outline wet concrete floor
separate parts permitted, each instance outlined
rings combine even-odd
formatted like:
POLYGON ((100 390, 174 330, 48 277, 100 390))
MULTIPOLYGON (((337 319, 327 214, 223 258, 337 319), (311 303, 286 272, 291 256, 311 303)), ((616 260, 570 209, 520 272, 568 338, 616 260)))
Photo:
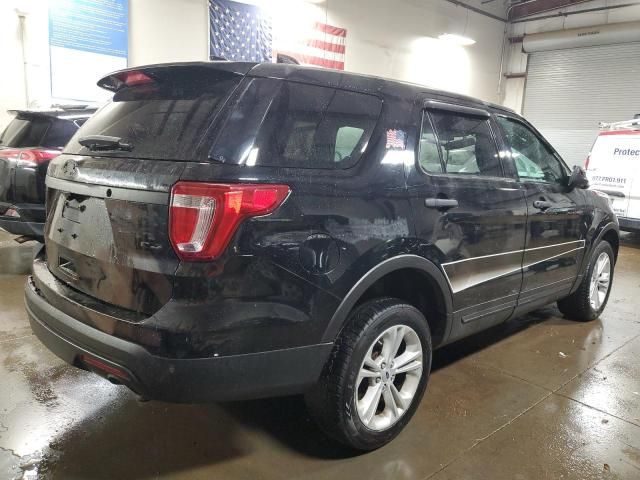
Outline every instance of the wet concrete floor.
POLYGON ((601 319, 588 324, 565 321, 555 307, 543 309, 436 352, 434 370, 427 393, 413 421, 393 443, 375 452, 358 455, 333 445, 316 430, 298 397, 211 405, 174 405, 157 402, 141 403, 123 387, 113 385, 95 375, 69 367, 47 351, 31 333, 24 310, 22 292, 25 275, 0 275, 0 478, 116 479, 145 478, 198 479, 485 479, 640 479, 640 237, 627 236, 620 254, 611 300, 601 319))

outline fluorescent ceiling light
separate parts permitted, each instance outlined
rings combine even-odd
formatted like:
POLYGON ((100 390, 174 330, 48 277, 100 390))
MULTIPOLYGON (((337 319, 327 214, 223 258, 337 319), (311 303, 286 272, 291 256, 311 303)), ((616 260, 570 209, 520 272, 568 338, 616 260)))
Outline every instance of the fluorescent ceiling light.
POLYGON ((467 46, 472 45, 476 43, 476 41, 468 37, 463 36, 455 34, 445 33, 441 35, 440 34, 439 39, 442 40, 447 41, 454 44, 462 46, 467 46))

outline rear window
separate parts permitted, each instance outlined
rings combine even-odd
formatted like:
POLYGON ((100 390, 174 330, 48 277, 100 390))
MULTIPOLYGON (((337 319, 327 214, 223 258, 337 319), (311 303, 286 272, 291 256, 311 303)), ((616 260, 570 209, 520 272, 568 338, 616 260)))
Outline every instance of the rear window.
POLYGON ((166 160, 193 160, 196 156, 196 150, 215 114, 238 83, 242 76, 205 67, 188 67, 145 69, 144 73, 151 78, 151 82, 123 88, 115 93, 113 98, 86 122, 69 143, 64 152, 78 154, 90 154, 94 156, 122 156, 166 160), (92 152, 78 143, 78 139, 90 135, 101 135, 119 137, 125 143, 132 144, 132 152, 114 151, 92 152))
POLYGON ((51 123, 50 119, 43 117, 31 117, 17 116, 9 123, 3 132, 0 137, 0 146, 15 148, 33 147, 38 146, 43 146, 43 139, 51 123))
POLYGON ((43 140, 42 145, 48 148, 61 148, 65 146, 78 129, 78 127, 73 121, 56 119, 52 123, 43 140))
POLYGON ((331 88, 315 86, 279 80, 261 78, 252 80, 234 105, 210 153, 212 159, 226 163, 249 165, 324 169, 347 168, 356 163, 369 140, 381 111, 382 101, 375 96, 331 88))

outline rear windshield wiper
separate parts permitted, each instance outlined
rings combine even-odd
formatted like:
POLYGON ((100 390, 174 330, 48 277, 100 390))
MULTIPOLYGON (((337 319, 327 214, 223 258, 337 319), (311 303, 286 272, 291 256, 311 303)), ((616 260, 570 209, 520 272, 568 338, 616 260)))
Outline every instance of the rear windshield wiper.
POLYGON ((134 147, 128 143, 124 143, 120 137, 100 135, 90 135, 82 137, 78 140, 78 143, 92 151, 107 151, 112 150, 131 151, 134 147))

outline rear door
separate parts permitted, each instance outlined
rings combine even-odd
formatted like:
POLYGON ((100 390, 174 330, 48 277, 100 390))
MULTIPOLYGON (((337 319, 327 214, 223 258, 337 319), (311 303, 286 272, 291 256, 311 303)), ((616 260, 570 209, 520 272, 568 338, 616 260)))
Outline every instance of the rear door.
POLYGON ((151 315, 171 298, 174 274, 179 262, 171 246, 168 231, 168 206, 171 187, 176 183, 188 162, 207 162, 206 150, 211 145, 206 133, 220 108, 241 80, 242 75, 216 69, 212 66, 185 65, 170 67, 157 67, 124 74, 101 81, 117 86, 113 99, 87 121, 68 144, 65 153, 51 162, 47 180, 49 213, 45 233, 47 261, 53 274, 78 290, 99 300, 124 309, 151 315), (90 150, 77 141, 87 135, 114 136, 131 145, 132 149, 90 150))
POLYGON ((500 126, 518 177, 518 181, 526 198, 528 217, 523 264, 523 287, 518 303, 524 305, 533 302, 547 303, 567 294, 575 281, 585 248, 586 233, 591 223, 586 217, 590 210, 587 194, 582 189, 570 189, 566 187, 569 171, 557 154, 537 132, 519 118, 497 115, 497 122, 500 126))
POLYGON ((409 192, 416 220, 416 234, 423 243, 434 249, 435 258, 442 266, 450 285, 457 321, 452 332, 454 338, 502 321, 509 317, 516 304, 522 281, 521 264, 525 238, 526 206, 522 189, 514 180, 505 176, 489 113, 480 109, 457 105, 428 102, 422 113, 422 123, 417 168, 409 177, 409 192))
POLYGON ((634 192, 634 176, 638 174, 640 166, 640 131, 606 131, 600 133, 593 146, 589 158, 587 172, 591 188, 608 194, 612 201, 612 207, 617 216, 623 217, 640 218, 640 195, 634 192))

